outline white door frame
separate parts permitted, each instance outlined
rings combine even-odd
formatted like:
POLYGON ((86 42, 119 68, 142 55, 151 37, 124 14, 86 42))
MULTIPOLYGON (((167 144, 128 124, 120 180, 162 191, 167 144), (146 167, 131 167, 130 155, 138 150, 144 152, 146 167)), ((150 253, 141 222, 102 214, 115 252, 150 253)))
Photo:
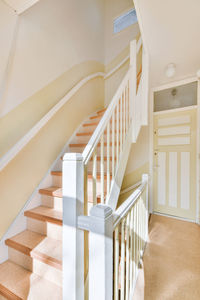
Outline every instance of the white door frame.
MULTIPOLYGON (((149 171, 150 175, 149 188, 149 201, 150 205, 149 209, 151 214, 153 211, 153 183, 154 185, 153 178, 153 151, 154 147, 153 140, 153 124, 154 110, 153 112, 154 104, 154 94, 155 92, 179 86, 197 81, 198 85, 197 92, 197 130, 196 134, 197 138, 196 161, 197 180, 196 189, 196 223, 200 224, 200 212, 199 210, 200 206, 199 199, 200 173, 199 161, 200 157, 200 102, 200 80, 196 77, 191 77, 193 78, 189 78, 182 80, 176 81, 163 85, 153 88, 150 91, 149 114, 149 171)), ((190 107, 186 107, 184 108, 169 110, 172 111, 177 111, 186 110, 190 109, 190 107)))

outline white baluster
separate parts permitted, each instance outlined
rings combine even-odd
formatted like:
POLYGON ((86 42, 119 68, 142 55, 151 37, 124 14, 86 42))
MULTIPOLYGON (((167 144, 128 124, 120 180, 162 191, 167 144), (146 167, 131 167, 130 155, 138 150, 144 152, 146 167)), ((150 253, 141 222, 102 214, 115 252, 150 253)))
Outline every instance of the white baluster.
POLYGON ((125 298, 124 299, 125 293, 125 283, 124 285, 125 281, 125 219, 123 219, 121 225, 121 296, 120 300, 124 300, 125 298))
POLYGON ((119 230, 117 225, 117 228, 115 230, 115 250, 114 261, 115 259, 114 264, 114 272, 115 270, 114 277, 114 300, 118 300, 119 298, 119 230))
POLYGON ((93 195, 93 205, 96 205, 97 203, 97 195, 96 191, 97 181, 97 149, 95 148, 93 155, 93 170, 92 175, 93 195))
POLYGON ((130 270, 130 253, 129 244, 130 228, 130 213, 129 213, 126 219, 126 300, 129 300, 129 291, 130 285, 129 287, 130 270))
POLYGON ((125 142, 126 130, 126 126, 125 128, 126 124, 126 120, 125 109, 126 93, 126 87, 123 94, 124 95, 123 98, 123 142, 125 142))
POLYGON ((116 119, 117 123, 117 127, 116 132, 117 130, 116 135, 116 150, 117 162, 117 166, 119 162, 119 100, 117 103, 117 110, 116 114, 117 112, 117 118, 116 116, 117 120, 116 119))
POLYGON ((101 159, 100 157, 101 161, 101 203, 104 203, 104 134, 102 134, 101 139, 101 157, 100 155, 101 159))
POLYGON ((122 129, 123 125, 122 110, 122 99, 123 99, 121 95, 120 102, 120 155, 122 152, 123 142, 122 129))
POLYGON ((113 112, 112 117, 112 179, 114 179, 115 173, 115 112, 113 112))
POLYGON ((107 129, 107 197, 109 196, 110 186, 110 122, 108 122, 107 129))

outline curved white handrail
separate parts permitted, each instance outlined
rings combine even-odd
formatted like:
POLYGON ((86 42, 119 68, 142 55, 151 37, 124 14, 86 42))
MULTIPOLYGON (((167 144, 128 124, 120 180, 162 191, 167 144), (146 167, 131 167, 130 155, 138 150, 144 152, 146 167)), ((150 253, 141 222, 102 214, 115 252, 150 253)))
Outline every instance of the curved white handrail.
POLYGON ((130 69, 131 71, 130 67, 129 69, 121 83, 111 102, 105 112, 99 123, 94 132, 88 143, 83 152, 83 158, 84 164, 87 164, 91 157, 94 150, 99 142, 99 140, 105 129, 111 117, 117 101, 121 95, 121 93, 125 85, 125 84, 128 80, 130 75, 130 69))
POLYGON ((129 196, 127 200, 123 202, 115 212, 113 218, 113 229, 117 228, 116 227, 121 221, 128 213, 142 193, 147 185, 148 181, 146 180, 144 181, 143 181, 139 187, 129 196))
POLYGON ((67 101, 69 101, 76 92, 85 84, 92 79, 98 77, 104 77, 105 74, 102 72, 98 72, 84 78, 69 91, 52 109, 26 134, 2 157, 0 161, 0 171, 16 156, 39 131, 55 114, 59 109, 65 105, 67 101))
POLYGON ((124 64, 130 59, 130 55, 127 56, 116 66, 110 71, 105 75, 104 79, 106 79, 112 75, 114 73, 124 64))
MULTIPOLYGON (((102 77, 105 79, 109 77, 119 69, 130 57, 131 56, 127 56, 116 66, 109 72, 106 74, 102 72, 98 72, 88 76, 83 79, 70 90, 52 109, 26 134, 0 159, 0 171, 15 157, 40 130, 55 114, 80 88, 86 83, 92 79, 98 77, 102 77)), ((142 41, 141 36, 137 44, 137 53, 142 45, 142 41)), ((102 123, 105 122, 105 116, 108 115, 107 110, 97 128, 99 128, 102 123)), ((118 97, 118 91, 114 97, 114 98, 118 97)), ((127 80, 127 73, 125 77, 127 80)), ((124 80, 121 82, 124 83, 124 80)), ((111 115, 109 112, 109 116, 111 115)))

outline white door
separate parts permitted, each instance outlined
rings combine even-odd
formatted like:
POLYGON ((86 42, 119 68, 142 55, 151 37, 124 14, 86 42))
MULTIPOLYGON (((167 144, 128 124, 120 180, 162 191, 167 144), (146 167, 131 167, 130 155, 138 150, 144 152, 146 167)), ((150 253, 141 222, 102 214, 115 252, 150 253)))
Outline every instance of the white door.
POLYGON ((196 212, 196 108, 193 109, 180 111, 175 110, 171 112, 160 112, 154 114, 154 211, 156 212, 184 218, 191 220, 195 220, 196 212))

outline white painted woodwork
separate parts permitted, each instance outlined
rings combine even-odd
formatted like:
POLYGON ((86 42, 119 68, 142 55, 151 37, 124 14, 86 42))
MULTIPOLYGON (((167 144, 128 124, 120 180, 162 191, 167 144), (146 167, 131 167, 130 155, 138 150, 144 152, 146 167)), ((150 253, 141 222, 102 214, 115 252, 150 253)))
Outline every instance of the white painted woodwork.
POLYGON ((186 209, 186 210, 190 209, 190 152, 181 152, 181 208, 186 209))
POLYGON ((165 126, 172 125, 185 124, 190 123, 190 116, 188 115, 184 115, 182 116, 172 117, 159 119, 158 122, 158 126, 165 126))
POLYGON ((166 203, 166 153, 164 152, 158 152, 158 181, 157 185, 158 203, 161 205, 165 205, 166 203))
POLYGON ((77 228, 77 220, 78 216, 84 214, 84 169, 83 158, 81 154, 76 153, 66 153, 63 158, 63 230, 63 299, 68 300, 77 300, 84 299, 84 232, 77 228))
POLYGON ((89 300, 112 300, 113 292, 113 226, 113 222, 112 209, 105 205, 100 204, 93 207, 90 212, 90 220, 89 249, 89 300))
POLYGON ((178 177, 178 173, 177 156, 177 152, 169 152, 169 206, 173 207, 177 207, 177 193, 178 181, 177 183, 178 177))
POLYGON ((175 126, 177 127, 173 127, 159 128, 158 131, 158 136, 176 135, 183 134, 190 134, 190 126, 175 126))
POLYGON ((175 145, 173 146, 178 145, 189 145, 190 143, 190 137, 171 137, 167 138, 158 138, 158 146, 170 146, 175 145))

